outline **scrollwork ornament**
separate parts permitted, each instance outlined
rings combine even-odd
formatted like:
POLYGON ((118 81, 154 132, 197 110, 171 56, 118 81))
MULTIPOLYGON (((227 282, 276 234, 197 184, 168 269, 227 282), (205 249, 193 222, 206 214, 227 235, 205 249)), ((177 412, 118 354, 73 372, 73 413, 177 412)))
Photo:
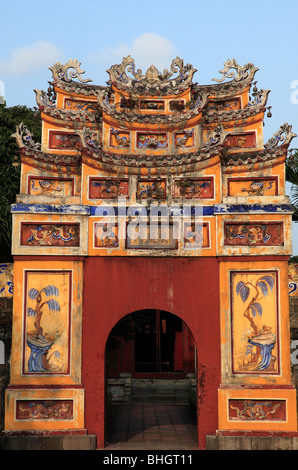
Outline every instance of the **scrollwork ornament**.
POLYGON ((249 102, 248 103, 248 107, 251 107, 256 106, 261 104, 265 105, 267 101, 268 93, 269 95, 270 90, 266 90, 260 89, 252 94, 252 95, 254 99, 250 98, 249 102))
POLYGON ((20 147, 28 147, 33 149, 38 150, 42 147, 40 143, 36 143, 33 139, 33 134, 28 130, 27 126, 23 123, 19 124, 21 125, 16 126, 16 133, 15 133, 10 136, 16 139, 19 146, 20 147))
POLYGON ((225 131, 223 126, 219 125, 212 131, 213 132, 209 135, 209 139, 208 142, 204 144, 204 146, 209 147, 217 145, 221 145, 224 141, 225 138, 227 134, 225 131))
POLYGON ((225 67, 218 72, 224 75, 221 79, 217 79, 213 78, 212 80, 219 83, 223 82, 227 78, 233 78, 237 82, 249 78, 253 78, 256 71, 260 70, 251 63, 248 63, 242 66, 237 63, 235 59, 228 59, 224 64, 225 67))
POLYGON ((279 130, 275 133, 273 135, 264 146, 265 148, 270 149, 274 148, 278 146, 283 143, 284 145, 288 145, 292 139, 293 138, 297 136, 296 134, 292 132, 292 125, 287 124, 289 123, 285 123, 281 126, 280 126, 279 130))
POLYGON ((90 149, 98 150, 100 147, 99 143, 96 137, 97 137, 97 135, 94 131, 93 133, 90 128, 84 127, 79 133, 82 143, 83 147, 92 148, 90 149))
POLYGON ((129 55, 123 59, 121 64, 112 65, 107 71, 110 76, 110 82, 119 84, 126 87, 131 87, 142 82, 142 86, 155 87, 167 84, 174 88, 183 83, 183 85, 192 83, 191 82, 193 75, 196 71, 190 64, 184 65, 183 60, 178 57, 172 61, 170 70, 166 69, 161 74, 153 64, 147 70, 144 75, 140 69, 136 69, 134 59, 129 55), (177 77, 172 78, 174 74, 178 74, 177 77))
POLYGON ((49 94, 42 90, 35 90, 37 102, 38 104, 42 105, 55 109, 56 107, 56 101, 49 96, 49 94))
POLYGON ((72 82, 76 78, 82 83, 87 83, 93 81, 90 79, 84 79, 80 76, 86 72, 80 68, 81 63, 76 59, 71 59, 64 65, 59 62, 55 63, 52 67, 48 68, 52 71, 52 75, 55 82, 61 80, 65 82, 72 82))

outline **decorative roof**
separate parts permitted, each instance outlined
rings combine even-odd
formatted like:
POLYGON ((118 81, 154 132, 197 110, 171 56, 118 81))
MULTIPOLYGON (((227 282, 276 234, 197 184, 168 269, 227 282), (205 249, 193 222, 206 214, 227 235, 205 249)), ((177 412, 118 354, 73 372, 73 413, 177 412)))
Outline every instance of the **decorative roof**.
POLYGON ((21 159, 28 158, 37 162, 68 166, 77 166, 81 164, 81 159, 80 155, 51 154, 41 151, 41 143, 35 143, 33 138, 33 134, 28 130, 27 126, 22 123, 16 127, 16 132, 10 137, 14 137, 16 140, 20 149, 21 155, 21 159))
POLYGON ((251 81, 254 77, 255 74, 259 69, 255 67, 252 63, 248 63, 245 65, 241 66, 237 63, 235 59, 228 59, 224 64, 224 68, 220 72, 224 76, 220 79, 211 79, 218 83, 223 82, 227 78, 233 78, 237 82, 244 80, 248 80, 251 81), (235 69, 236 73, 233 71, 231 72, 229 71, 235 69))
POLYGON ((211 79, 217 83, 213 85, 200 86, 192 82, 193 76, 196 71, 191 64, 184 65, 183 60, 178 57, 172 61, 170 70, 165 69, 161 74, 153 64, 148 69, 144 75, 140 69, 136 69, 134 60, 130 55, 123 59, 121 64, 112 65, 107 71, 110 77, 106 87, 90 85, 91 79, 83 79, 82 75, 86 72, 80 68, 81 63, 76 60, 71 59, 64 65, 59 62, 50 67, 53 79, 52 85, 71 93, 97 96, 98 112, 89 112, 85 110, 72 109, 68 110, 57 108, 54 98, 43 91, 35 90, 37 97, 37 103, 41 111, 55 119, 78 122, 101 122, 101 115, 102 111, 112 118, 121 122, 127 122, 145 124, 179 124, 200 115, 205 108, 206 112, 202 118, 205 123, 243 119, 265 111, 269 90, 261 90, 254 93, 254 97, 244 109, 224 110, 214 112, 206 107, 210 96, 221 98, 241 91, 251 83, 258 68, 251 63, 241 66, 234 59, 225 61, 223 69, 219 72, 224 76, 219 79, 211 79), (137 105, 128 108, 110 101, 111 90, 114 86, 120 91, 126 91, 131 97, 150 96, 178 95, 191 88, 191 100, 181 112, 163 113, 152 113, 140 112, 137 105), (226 78, 233 78, 229 82, 223 83, 226 78))
POLYGON ((90 79, 84 79, 80 76, 86 72, 80 68, 81 63, 76 60, 78 59, 71 59, 64 65, 59 62, 55 63, 52 67, 49 68, 52 72, 53 79, 55 83, 61 80, 67 82, 71 82, 75 77, 82 83, 87 83, 93 81, 90 79), (71 70, 68 76, 69 69, 71 70))
POLYGON ((80 109, 61 109, 56 107, 56 102, 49 99, 48 95, 44 91, 40 90, 34 90, 36 94, 36 101, 40 111, 53 118, 65 121, 81 122, 100 123, 102 114, 99 106, 97 112, 80 109))
MULTIPOLYGON (((266 109, 269 90, 258 90, 255 84, 252 94, 249 98, 250 87, 258 69, 251 63, 240 66, 235 59, 226 61, 220 73, 222 77, 214 80, 215 84, 203 86, 192 83, 195 70, 191 64, 186 64, 178 57, 172 61, 170 70, 165 69, 161 74, 152 64, 144 75, 140 69, 136 69, 134 60, 130 55, 122 60, 121 64, 111 66, 107 71, 110 79, 104 88, 89 83, 91 79, 83 79, 84 70, 80 69, 81 63, 71 59, 64 65, 58 62, 51 67, 53 79, 47 92, 35 90, 37 103, 43 113, 61 122, 61 127, 76 129, 76 133, 81 136, 81 155, 102 163, 130 167, 151 167, 184 165, 203 162, 217 155, 221 160, 223 166, 230 167, 258 162, 269 162, 280 157, 288 147, 292 138, 296 136, 292 131, 292 127, 286 123, 280 128, 261 150, 229 150, 224 146, 226 135, 225 127, 227 122, 234 122, 234 126, 245 127, 246 122, 255 116, 261 119, 266 109), (128 128, 127 123, 149 124, 161 124, 171 130, 189 130, 199 118, 203 124, 200 128, 200 132, 220 123, 209 137, 208 143, 202 143, 193 151, 193 147, 187 152, 180 149, 172 154, 132 154, 128 148, 126 152, 117 153, 107 150, 94 140, 93 130, 101 126, 103 113, 110 117, 109 124, 117 128, 113 121, 117 121, 124 130, 128 128), (119 94, 123 96, 124 91, 129 98, 138 100, 142 97, 153 97, 168 98, 178 104, 181 93, 188 102, 184 109, 156 112, 142 109, 138 106, 126 107, 119 103, 119 94), (85 102, 92 102, 93 110, 88 112, 88 106, 65 109, 57 108, 55 91, 59 88, 70 93, 97 97, 85 102), (240 96, 245 89, 244 99, 245 107, 236 105, 229 108, 215 102, 234 99, 240 103, 240 96), (109 97, 115 93, 115 89, 119 91, 117 99, 113 101, 109 97)), ((40 144, 34 142, 33 136, 22 122, 14 135, 21 149, 22 157, 40 162, 58 165, 77 166, 81 163, 80 155, 60 155, 41 151, 40 144)), ((72 97, 73 102, 84 104, 84 99, 78 102, 72 97)), ((111 131, 118 138, 117 129, 111 131)))
POLYGON ((249 85, 251 83, 258 68, 250 63, 240 66, 235 59, 228 59, 224 64, 224 68, 219 72, 224 76, 219 79, 211 79, 217 83, 203 86, 192 82, 193 76, 197 70, 190 64, 185 65, 183 60, 178 57, 172 61, 170 70, 166 69, 161 73, 153 64, 148 69, 144 75, 140 69, 136 69, 134 60, 130 55, 123 59, 121 64, 112 65, 107 71, 111 79, 107 82, 108 87, 91 84, 92 80, 88 78, 83 80, 82 75, 86 72, 80 68, 81 64, 77 59, 70 59, 65 65, 58 62, 48 69, 52 70, 53 85, 71 93, 77 93, 83 95, 95 95, 108 90, 110 86, 114 85, 118 90, 136 94, 154 96, 159 95, 163 96, 172 94, 176 95, 186 90, 190 87, 194 90, 208 91, 209 94, 214 94, 218 96, 238 91, 249 85), (230 81, 223 83, 227 78, 233 78, 230 81))
POLYGON ((226 153, 223 159, 223 163, 227 166, 246 165, 263 162, 268 162, 278 158, 284 156, 289 146, 292 139, 298 135, 292 132, 292 126, 287 123, 283 124, 285 125, 280 126, 279 130, 272 136, 264 146, 264 149, 248 152, 226 153))
POLYGON ((141 95, 166 95, 177 94, 190 87, 192 83, 192 77, 196 71, 191 64, 184 65, 184 61, 178 57, 172 61, 170 71, 166 69, 161 74, 153 64, 149 67, 144 75, 140 69, 136 70, 134 59, 130 55, 123 59, 121 64, 111 66, 111 68, 107 70, 110 76, 110 84, 116 86, 118 90, 127 91, 132 91, 141 95), (128 76, 129 72, 132 76, 128 76), (176 73, 177 75, 173 77, 176 73))
POLYGON ((76 167, 81 168, 81 158, 80 154, 74 155, 57 154, 49 153, 34 149, 30 147, 24 147, 20 149, 21 155, 21 161, 25 161, 35 166, 36 164, 39 166, 42 164, 46 164, 53 165, 61 167, 61 166, 70 167, 76 167))
MULTIPOLYGON (((203 162, 215 156, 220 156, 223 165, 228 167, 242 165, 264 162, 269 162, 284 155, 291 141, 297 135, 292 132, 292 126, 286 122, 268 141, 262 150, 247 152, 229 153, 224 147, 224 142, 226 137, 226 133, 223 126, 218 126, 209 136, 209 141, 202 145, 196 152, 158 155, 154 154, 149 155, 139 154, 135 155, 129 154, 117 154, 110 152, 104 150, 100 144, 96 141, 95 136, 91 129, 85 127, 77 133, 80 135, 82 145, 81 149, 82 157, 87 156, 95 161, 118 166, 137 167, 145 166, 149 168, 164 166, 169 166, 186 165, 203 162)), ((81 163, 81 158, 80 154, 75 155, 55 154, 48 153, 40 151, 40 144, 34 142, 33 136, 22 122, 16 129, 16 133, 11 136, 16 139, 21 150, 21 157, 26 157, 37 162, 57 165, 72 166, 78 167, 81 163)))
POLYGON ((137 106, 130 109, 122 108, 109 102, 109 93, 102 94, 98 94, 98 101, 101 109, 108 115, 120 121, 144 123, 155 123, 168 124, 172 123, 174 124, 187 121, 200 114, 208 101, 208 94, 205 92, 201 92, 185 111, 178 112, 174 112, 170 114, 154 113, 155 114, 144 113, 140 113, 137 106))
POLYGON ((81 63, 76 60, 78 59, 71 59, 64 65, 59 62, 55 63, 52 67, 48 68, 52 71, 53 84, 66 91, 86 95, 93 95, 97 92, 106 88, 101 86, 95 85, 89 85, 88 83, 92 81, 91 79, 83 79, 82 75, 86 72, 80 68, 81 63), (78 79, 80 83, 73 81, 74 77, 78 79))

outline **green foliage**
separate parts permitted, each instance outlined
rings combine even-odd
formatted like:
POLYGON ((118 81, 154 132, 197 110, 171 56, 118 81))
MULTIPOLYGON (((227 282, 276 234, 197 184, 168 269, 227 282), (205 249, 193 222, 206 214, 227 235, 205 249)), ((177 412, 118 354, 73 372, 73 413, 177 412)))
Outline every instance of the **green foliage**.
POLYGON ((23 122, 34 136, 35 142, 40 142, 41 136, 41 119, 39 111, 23 106, 6 107, 6 103, 0 106, 0 262, 7 262, 11 261, 11 236, 12 232, 11 223, 11 205, 15 202, 16 196, 20 190, 20 165, 16 165, 16 161, 19 160, 19 149, 15 139, 10 136, 16 132, 16 126, 23 122))
POLYGON ((298 149, 293 149, 291 153, 286 161, 286 179, 291 185, 291 191, 290 198, 291 202, 294 206, 293 222, 298 222, 298 149))

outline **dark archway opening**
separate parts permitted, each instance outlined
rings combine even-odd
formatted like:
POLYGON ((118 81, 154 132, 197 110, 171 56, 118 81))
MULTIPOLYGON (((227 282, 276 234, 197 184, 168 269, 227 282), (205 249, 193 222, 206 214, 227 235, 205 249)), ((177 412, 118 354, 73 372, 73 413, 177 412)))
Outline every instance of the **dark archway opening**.
POLYGON ((196 407, 196 350, 193 337, 188 327, 182 319, 172 313, 156 309, 149 309, 135 312, 121 319, 114 327, 109 336, 106 347, 106 385, 107 399, 106 422, 106 442, 111 445, 121 442, 134 444, 137 439, 155 441, 160 445, 169 440, 175 441, 177 445, 197 445, 196 407))
POLYGON ((183 376, 196 372, 196 350, 192 334, 183 320, 170 312, 154 309, 148 310, 141 310, 128 315, 119 321, 112 330, 107 341, 107 373, 109 378, 116 377, 122 373, 131 373, 133 377, 156 377, 183 376))

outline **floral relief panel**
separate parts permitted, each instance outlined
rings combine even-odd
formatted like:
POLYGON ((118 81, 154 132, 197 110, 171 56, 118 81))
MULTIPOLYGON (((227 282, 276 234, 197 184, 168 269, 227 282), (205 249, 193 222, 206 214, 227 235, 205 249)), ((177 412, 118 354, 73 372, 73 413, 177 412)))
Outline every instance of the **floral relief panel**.
POLYGON ((248 271, 246 272, 231 272, 231 323, 232 345, 232 365, 233 373, 238 374, 278 374, 280 369, 279 362, 279 326, 278 295, 278 271, 248 271))
POLYGON ((74 179, 50 178, 52 177, 46 178, 36 177, 30 176, 28 182, 28 194, 35 195, 58 196, 70 196, 74 195, 74 179))
POLYGON ((71 309, 72 271, 26 271, 25 276, 24 323, 23 366, 23 374, 65 374, 69 373, 70 357, 69 359, 70 343, 71 309))
POLYGON ((230 178, 228 181, 228 196, 273 196, 278 194, 278 181, 276 177, 268 178, 230 178))
POLYGON ((73 419, 73 400, 36 400, 32 401, 28 400, 16 400, 16 420, 29 420, 62 419, 73 419))
POLYGON ((65 224, 67 223, 58 223, 54 224, 48 223, 25 223, 21 223, 21 245, 30 246, 48 246, 63 247, 67 246, 76 247, 80 245, 80 225, 77 223, 65 224))
POLYGON ((82 146, 81 144, 81 140, 79 135, 72 133, 70 133, 51 131, 49 135, 49 148, 51 149, 68 150, 80 150, 82 146))
POLYGON ((235 399, 233 400, 229 400, 229 419, 233 421, 286 421, 286 400, 253 400, 249 399, 243 400, 235 399))
POLYGON ((173 198, 184 198, 191 199, 189 198, 209 199, 214 197, 214 184, 213 177, 199 178, 189 178, 180 178, 175 179, 173 187, 173 198))
POLYGON ((249 132, 245 133, 237 134, 231 134, 227 136, 224 145, 227 148, 235 149, 240 148, 254 148, 256 145, 256 136, 254 132, 251 133, 249 132))
POLYGON ((224 242, 225 245, 246 246, 283 246, 283 227, 282 223, 230 223, 226 222, 224 226, 225 237, 224 242))
POLYGON ((118 224, 101 222, 99 222, 94 224, 94 248, 117 248, 119 247, 118 224))
POLYGON ((89 199, 115 199, 121 196, 123 197, 127 197, 129 193, 129 183, 128 179, 120 179, 116 178, 112 179, 102 178, 90 178, 89 187, 89 199))

